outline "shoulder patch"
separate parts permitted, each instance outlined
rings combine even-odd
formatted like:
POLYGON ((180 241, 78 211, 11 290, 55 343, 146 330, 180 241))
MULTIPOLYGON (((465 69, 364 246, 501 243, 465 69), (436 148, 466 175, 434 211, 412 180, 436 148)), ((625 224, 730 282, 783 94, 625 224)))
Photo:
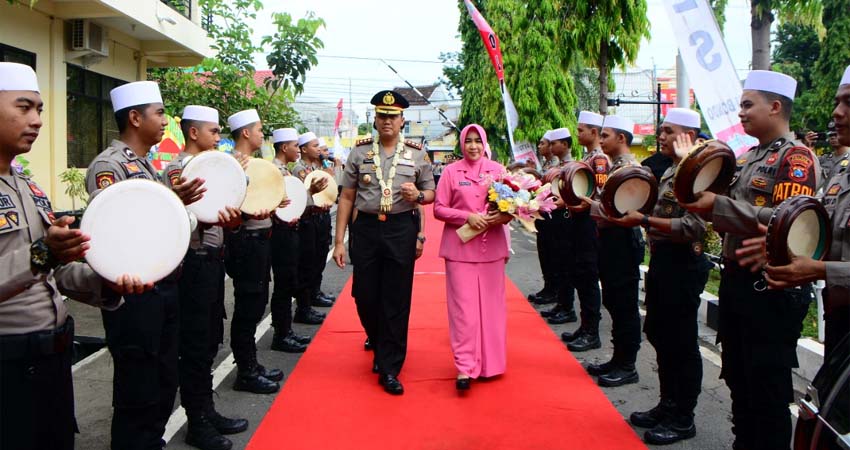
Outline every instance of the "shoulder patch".
POLYGON ((403 143, 407 146, 414 148, 418 150, 422 150, 422 145, 409 140, 407 140, 403 143))
POLYGON ((355 146, 369 145, 373 143, 373 138, 369 137, 369 138, 362 139, 357 141, 356 142, 355 146))
POLYGON ((169 181, 172 185, 177 185, 179 182, 180 177, 182 173, 182 170, 178 168, 171 170, 167 172, 167 176, 169 181))
POLYGON ((103 189, 115 183, 115 177, 113 172, 109 171, 104 171, 96 173, 96 185, 98 189, 103 189))
POLYGON ((305 169, 302 169, 298 171, 297 175, 301 180, 305 179, 307 174, 305 169))
POLYGON ((135 154, 132 150, 128 148, 124 148, 122 151, 124 155, 125 156, 130 159, 137 159, 136 155, 135 154))
POLYGON ((122 163, 122 164, 125 168, 130 176, 134 175, 135 174, 141 173, 141 169, 138 165, 138 164, 134 162, 129 162, 131 163, 122 163))

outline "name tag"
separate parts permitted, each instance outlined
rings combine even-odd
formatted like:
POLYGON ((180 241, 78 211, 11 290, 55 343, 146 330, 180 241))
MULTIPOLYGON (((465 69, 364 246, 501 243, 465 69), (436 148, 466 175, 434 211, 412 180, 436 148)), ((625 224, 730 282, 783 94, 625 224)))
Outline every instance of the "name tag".
POLYGON ((460 181, 459 184, 459 186, 471 186, 472 184, 471 182, 467 181, 460 181))
POLYGON ((415 162, 411 160, 408 160, 402 159, 398 161, 398 164, 401 165, 412 167, 416 166, 415 165, 415 162))

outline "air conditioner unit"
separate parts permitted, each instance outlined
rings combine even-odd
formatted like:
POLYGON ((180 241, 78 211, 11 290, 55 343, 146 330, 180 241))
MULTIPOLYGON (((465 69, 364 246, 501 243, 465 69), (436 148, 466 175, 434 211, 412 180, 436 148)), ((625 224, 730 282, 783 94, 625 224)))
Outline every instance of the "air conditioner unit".
POLYGON ((91 54, 102 56, 108 56, 109 50, 105 30, 99 25, 85 19, 76 19, 71 21, 71 50, 78 52, 85 52, 91 54))

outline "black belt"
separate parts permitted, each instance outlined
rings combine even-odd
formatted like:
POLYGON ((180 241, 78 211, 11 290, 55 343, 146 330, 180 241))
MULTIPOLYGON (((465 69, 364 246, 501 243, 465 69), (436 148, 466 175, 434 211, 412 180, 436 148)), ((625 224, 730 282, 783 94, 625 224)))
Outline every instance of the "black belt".
POLYGON ((358 211, 358 220, 360 217, 386 222, 400 220, 410 220, 410 218, 417 215, 417 211, 415 209, 413 210, 405 211, 405 212, 385 214, 382 213, 378 214, 367 213, 362 211, 358 211))
POLYGON ((68 316, 66 322, 60 327, 55 330, 47 331, 40 331, 19 335, 8 335, 0 336, 0 361, 16 360, 31 357, 41 357, 64 353, 72 346, 74 334, 74 322, 72 317, 68 316))
POLYGON ((311 217, 320 215, 324 213, 328 213, 330 212, 321 207, 315 206, 308 206, 302 215, 302 218, 306 219, 311 217))
POLYGON ((203 246, 197 249, 189 248, 188 254, 199 258, 206 259, 219 260, 223 258, 224 254, 224 247, 203 246))

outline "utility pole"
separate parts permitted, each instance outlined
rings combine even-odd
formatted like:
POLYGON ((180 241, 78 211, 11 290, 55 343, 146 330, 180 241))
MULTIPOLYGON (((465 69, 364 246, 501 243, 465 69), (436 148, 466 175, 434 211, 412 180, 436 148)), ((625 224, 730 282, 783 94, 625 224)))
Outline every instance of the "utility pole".
POLYGON ((678 52, 676 60, 676 77, 677 95, 676 106, 682 108, 690 108, 690 100, 689 96, 690 86, 685 67, 680 52, 678 52))

